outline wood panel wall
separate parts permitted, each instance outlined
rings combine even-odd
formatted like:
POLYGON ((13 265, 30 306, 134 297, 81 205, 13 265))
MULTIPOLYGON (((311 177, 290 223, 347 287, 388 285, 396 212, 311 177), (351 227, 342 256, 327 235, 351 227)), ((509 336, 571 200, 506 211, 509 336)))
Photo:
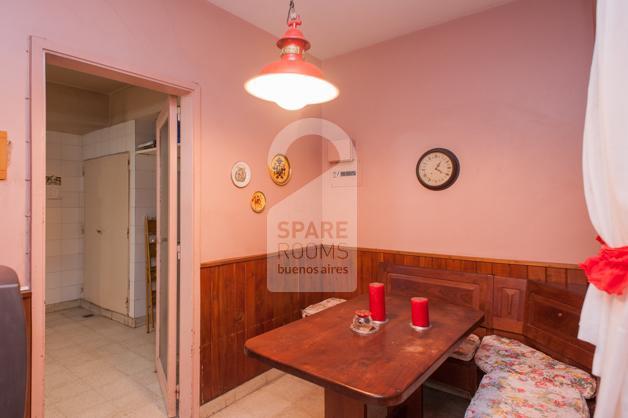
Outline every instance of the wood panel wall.
POLYGON ((266 370, 266 366, 245 356, 243 348, 246 339, 300 318, 300 309, 331 296, 349 299, 367 291, 368 283, 379 279, 383 265, 411 266, 450 271, 474 273, 495 276, 491 322, 495 321, 498 330, 516 337, 522 334, 526 283, 535 282, 549 285, 559 290, 567 290, 582 295, 586 291, 587 282, 583 272, 575 265, 515 261, 393 251, 374 249, 357 249, 357 289, 350 293, 278 293, 268 291, 266 281, 267 255, 263 255, 205 263, 201 267, 201 404, 206 402, 236 387, 266 370))

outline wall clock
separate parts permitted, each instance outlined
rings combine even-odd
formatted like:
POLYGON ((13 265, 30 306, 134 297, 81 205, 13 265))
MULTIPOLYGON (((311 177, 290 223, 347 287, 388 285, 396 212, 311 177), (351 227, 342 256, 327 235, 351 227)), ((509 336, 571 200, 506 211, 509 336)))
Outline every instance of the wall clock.
POLYGON ((286 184, 289 180, 291 175, 291 168, 290 163, 286 155, 280 154, 276 154, 272 159, 268 167, 271 178, 275 184, 282 186, 286 184))
POLYGON ((441 148, 435 148, 429 150, 422 155, 418 161, 416 167, 416 174, 419 181, 423 186, 431 190, 442 190, 451 186, 457 179, 459 174, 460 168, 459 162, 454 153, 447 149, 441 148))

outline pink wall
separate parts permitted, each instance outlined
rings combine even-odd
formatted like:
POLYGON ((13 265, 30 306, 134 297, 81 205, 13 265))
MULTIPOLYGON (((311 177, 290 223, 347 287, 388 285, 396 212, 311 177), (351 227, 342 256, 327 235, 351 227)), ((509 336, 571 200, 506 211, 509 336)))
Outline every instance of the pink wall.
POLYGON ((360 165, 361 186, 359 190, 360 246, 369 247, 519 260, 576 263, 596 251, 595 235, 586 213, 581 174, 581 146, 588 76, 593 44, 591 0, 527 0, 512 3, 326 61, 323 66, 327 76, 341 88, 340 99, 323 106, 323 116, 341 125, 356 142, 360 165), (431 192, 419 185, 414 172, 418 156, 431 147, 445 147, 455 151, 461 162, 461 174, 457 183, 447 191, 431 192))
MULTIPOLYGON (((361 166, 361 246, 504 258, 575 263, 596 249, 584 206, 580 169, 580 146, 592 36, 590 0, 526 0, 455 21, 325 62, 324 69, 341 89, 340 99, 323 107, 324 116, 341 125, 357 142, 361 166), (420 187, 413 174, 417 156, 434 145, 452 148, 462 160, 462 175, 452 190, 432 193, 420 187)), ((241 85, 245 80, 278 55, 271 36, 202 0, 73 1, 69 0, 30 0, 8 3, 0 15, 0 51, 4 59, 0 73, 0 129, 8 131, 12 144, 8 181, 0 181, 0 263, 14 267, 23 279, 26 269, 27 136, 28 132, 28 36, 36 35, 77 51, 85 51, 166 77, 199 83, 202 89, 202 257, 203 261, 265 252, 265 216, 251 213, 248 199, 254 190, 264 190, 271 205, 320 172, 320 143, 314 139, 304 140, 290 150, 295 178, 283 189, 273 185, 265 172, 266 150, 277 131, 300 116, 319 116, 320 106, 295 114, 247 96, 241 85), (235 189, 229 179, 230 167, 235 160, 245 160, 253 167, 253 180, 245 190, 235 189)))
MULTIPOLYGON (((86 2, 67 0, 28 0, 4 3, 0 17, 0 51, 3 57, 0 73, 0 130, 7 130, 13 143, 8 181, 0 181, 0 263, 14 267, 23 280, 26 269, 26 250, 27 152, 28 116, 29 60, 28 56, 29 34, 44 37, 60 46, 112 59, 163 77, 188 82, 197 82, 201 85, 202 137, 202 261, 265 252, 265 215, 255 215, 249 208, 249 198, 254 190, 265 190, 271 204, 320 171, 320 142, 304 140, 289 151, 295 166, 293 182, 281 189, 271 183, 265 167, 267 149, 275 134, 291 121, 305 115, 319 116, 321 107, 314 107, 302 112, 292 113, 253 98, 245 93, 242 84, 265 64, 279 56, 270 35, 201 0, 170 1, 166 0, 97 0, 86 2), (230 167, 237 160, 246 160, 253 168, 253 180, 246 189, 236 189, 230 182, 230 167)), ((280 15, 278 25, 283 23, 280 15)))

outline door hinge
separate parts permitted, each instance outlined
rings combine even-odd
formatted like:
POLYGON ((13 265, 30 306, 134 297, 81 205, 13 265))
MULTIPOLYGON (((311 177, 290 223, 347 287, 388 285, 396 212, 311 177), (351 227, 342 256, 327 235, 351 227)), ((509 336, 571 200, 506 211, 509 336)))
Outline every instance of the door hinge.
POLYGON ((177 106, 177 121, 181 122, 181 107, 179 106, 177 106))
POLYGON ((176 386, 175 395, 176 393, 176 399, 179 400, 180 398, 180 388, 178 383, 176 386))
POLYGON ((179 243, 177 246, 177 260, 181 260, 181 246, 179 243))

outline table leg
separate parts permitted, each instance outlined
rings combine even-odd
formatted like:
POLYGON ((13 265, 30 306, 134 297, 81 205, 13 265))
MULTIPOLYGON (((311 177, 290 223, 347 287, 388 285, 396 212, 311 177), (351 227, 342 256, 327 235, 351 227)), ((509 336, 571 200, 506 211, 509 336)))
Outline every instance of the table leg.
POLYGON ((420 388, 402 404, 394 407, 383 407, 365 404, 352 398, 348 397, 326 388, 325 391, 325 418, 422 418, 423 414, 422 397, 422 387, 418 387, 420 388))

